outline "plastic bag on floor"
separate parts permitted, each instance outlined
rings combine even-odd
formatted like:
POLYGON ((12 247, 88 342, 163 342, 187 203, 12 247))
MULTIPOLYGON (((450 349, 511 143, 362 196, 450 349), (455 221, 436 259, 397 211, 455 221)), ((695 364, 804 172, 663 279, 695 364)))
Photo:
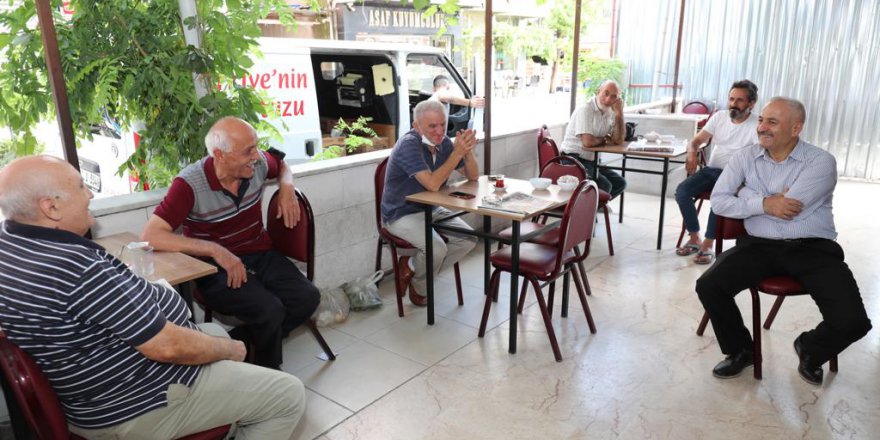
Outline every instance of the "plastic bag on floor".
POLYGON ((367 310, 382 306, 382 301, 379 295, 376 282, 381 279, 383 275, 383 271, 378 271, 371 275, 362 277, 350 282, 345 283, 342 287, 349 300, 351 305, 351 309, 356 311, 367 310))
POLYGON ((348 297, 341 287, 337 287, 329 289, 322 289, 320 303, 314 314, 317 326, 325 327, 332 324, 344 322, 349 314, 350 309, 350 305, 348 297))

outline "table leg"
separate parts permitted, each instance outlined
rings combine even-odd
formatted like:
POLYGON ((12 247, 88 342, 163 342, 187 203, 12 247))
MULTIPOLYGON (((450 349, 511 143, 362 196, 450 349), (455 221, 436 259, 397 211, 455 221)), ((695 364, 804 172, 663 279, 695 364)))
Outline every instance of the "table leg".
MULTIPOLYGON (((490 294, 490 259, 492 242, 488 238, 484 238, 484 291, 486 295, 490 294)), ((488 235, 491 231, 491 217, 487 216, 483 216, 483 232, 488 235)))
POLYGON ((512 228, 511 259, 510 301, 510 323, 509 346, 509 353, 513 354, 516 353, 517 339, 517 320, 519 263, 520 239, 520 221, 512 221, 512 228))
POLYGON ((661 194, 658 231, 657 244, 657 250, 660 250, 662 245, 662 238, 665 207, 665 203, 668 179, 669 158, 665 158, 663 161, 663 169, 661 189, 661 194))
MULTIPOLYGON (((623 223, 624 207, 624 201, 625 191, 620 193, 619 200, 619 223, 623 223)), ((621 177, 625 179, 626 165, 627 156, 624 154, 622 157, 621 173, 621 177)))
MULTIPOLYGON (((566 271, 563 276, 563 284, 561 304, 561 317, 566 318, 569 301, 569 292, 570 276, 570 272, 571 268, 566 268, 566 271)), ((552 311, 553 310, 549 311, 552 317, 552 311)))
POLYGON ((193 298, 193 287, 194 281, 188 281, 174 286, 175 288, 184 300, 190 312, 191 320, 195 321, 194 309, 193 298))
POLYGON ((434 325, 434 285, 433 262, 433 240, 432 235, 433 231, 432 226, 433 220, 432 215, 433 211, 431 206, 426 205, 424 209, 425 215, 425 240, 426 246, 425 253, 427 275, 426 273, 427 289, 426 295, 427 301, 427 321, 428 325, 434 325))

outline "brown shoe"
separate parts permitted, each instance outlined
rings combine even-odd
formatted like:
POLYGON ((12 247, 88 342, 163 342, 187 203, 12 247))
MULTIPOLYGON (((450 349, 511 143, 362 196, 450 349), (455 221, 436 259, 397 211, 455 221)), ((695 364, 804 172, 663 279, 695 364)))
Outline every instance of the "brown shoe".
POLYGON ((426 296, 419 295, 416 291, 411 282, 409 285, 409 298, 412 304, 419 307, 423 307, 427 306, 428 301, 426 296))
POLYGON ((399 273, 399 281, 401 288, 400 293, 401 298, 406 294, 406 290, 409 288, 410 282, 414 275, 414 271, 410 268, 409 264, 410 256, 404 256, 399 259, 398 265, 399 273))

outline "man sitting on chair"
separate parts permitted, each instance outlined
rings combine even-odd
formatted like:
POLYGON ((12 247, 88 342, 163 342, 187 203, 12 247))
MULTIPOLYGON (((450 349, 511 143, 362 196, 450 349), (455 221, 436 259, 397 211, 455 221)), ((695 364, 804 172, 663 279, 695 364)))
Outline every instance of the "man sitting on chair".
POLYGON ((697 264, 711 264, 716 256, 712 250, 716 231, 716 216, 710 211, 704 240, 700 240, 700 225, 693 198, 705 191, 710 191, 733 153, 749 145, 757 143, 757 116, 752 110, 758 98, 757 87, 749 79, 734 82, 729 92, 728 102, 729 112, 716 112, 691 141, 688 146, 686 169, 689 176, 676 188, 675 197, 683 218, 689 238, 684 246, 676 250, 676 255, 685 256, 697 254, 694 260, 697 264), (707 165, 697 171, 697 153, 702 145, 712 139, 712 152, 707 165))
MULTIPOLYGON (((425 253, 426 249, 423 207, 406 201, 406 196, 424 191, 437 191, 445 184, 454 170, 459 170, 470 180, 476 180, 479 176, 478 164, 472 150, 476 143, 475 130, 462 130, 458 132, 454 144, 446 135, 445 127, 446 113, 443 104, 435 100, 427 100, 419 103, 414 110, 413 128, 398 140, 389 158, 381 206, 382 220, 389 232, 409 242, 418 250, 412 261, 413 267, 409 267, 410 257, 400 258, 404 284, 410 281, 409 296, 412 303, 418 306, 426 306, 427 273, 425 253)), ((437 274, 444 265, 450 266, 459 261, 476 245, 476 238, 450 235, 447 243, 434 231, 433 238, 433 274, 437 274)), ((437 206, 433 212, 434 217, 450 215, 451 211, 437 206)), ((446 223, 464 228, 470 228, 461 218, 455 218, 446 223)))
POLYGON ((759 144, 746 147, 733 155, 716 183, 711 197, 713 208, 718 215, 743 219, 747 235, 738 238, 736 246, 721 254, 715 263, 696 282, 696 292, 709 315, 722 352, 728 356, 713 369, 714 376, 721 378, 735 377, 754 360, 752 339, 734 300, 736 294, 766 278, 781 275, 789 276, 800 282, 819 307, 823 320, 815 329, 800 334, 794 341, 794 348, 799 358, 798 372, 803 380, 818 385, 823 381, 822 365, 868 332, 871 326, 853 274, 845 263, 843 249, 835 242, 836 234, 832 212, 832 198, 837 179, 836 161, 831 154, 798 138, 805 121, 805 110, 800 101, 776 96, 765 106, 759 118, 758 128, 759 144))
POLYGON ((92 195, 75 168, 52 156, 31 156, 14 160, 0 172, 0 209, 7 220, 0 225, 0 325, 9 339, 32 357, 49 380, 61 402, 70 430, 84 438, 177 438, 239 421, 238 438, 289 439, 305 409, 304 385, 292 375, 240 362, 245 357, 245 345, 229 338, 217 324, 192 325, 187 305, 175 291, 136 276, 120 261, 98 245, 83 237, 95 221, 88 209, 92 195))
POLYGON ((614 80, 605 80, 599 88, 597 95, 592 98, 585 104, 575 109, 568 125, 560 148, 564 154, 574 157, 580 161, 587 170, 590 177, 595 176, 598 188, 610 194, 612 198, 616 197, 625 190, 627 183, 623 177, 614 171, 604 167, 600 167, 597 174, 593 164, 594 153, 584 151, 585 148, 596 147, 604 145, 620 145, 624 140, 624 134, 625 128, 623 114, 623 102, 620 98, 619 86, 614 80))
POLYGON ((209 156, 185 168, 173 182, 164 199, 149 220, 141 237, 157 250, 176 251, 211 260, 218 266, 218 273, 197 280, 198 289, 208 306, 220 313, 234 316, 245 324, 244 328, 255 343, 255 363, 270 368, 278 368, 282 362, 281 341, 288 333, 310 318, 320 302, 320 293, 289 259, 274 250, 262 219, 261 199, 267 179, 278 177, 279 189, 279 214, 287 227, 292 228, 300 218, 291 172, 283 160, 283 154, 272 149, 266 154, 257 148, 257 133, 251 125, 238 118, 226 117, 217 121, 208 132, 205 141, 209 156), (173 233, 182 224, 183 236, 173 233))

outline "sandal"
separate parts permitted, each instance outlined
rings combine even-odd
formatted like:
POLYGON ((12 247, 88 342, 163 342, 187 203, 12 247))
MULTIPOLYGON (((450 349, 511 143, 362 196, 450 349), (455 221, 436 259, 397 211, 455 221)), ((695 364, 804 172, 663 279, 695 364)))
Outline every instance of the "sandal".
POLYGON ((699 251, 694 259, 694 263, 702 265, 707 265, 713 263, 715 259, 715 255, 713 251, 709 250, 705 251, 699 251))
POLYGON ((698 244, 688 243, 683 246, 683 247, 676 249, 675 253, 679 256, 689 256, 699 252, 700 248, 698 244))

